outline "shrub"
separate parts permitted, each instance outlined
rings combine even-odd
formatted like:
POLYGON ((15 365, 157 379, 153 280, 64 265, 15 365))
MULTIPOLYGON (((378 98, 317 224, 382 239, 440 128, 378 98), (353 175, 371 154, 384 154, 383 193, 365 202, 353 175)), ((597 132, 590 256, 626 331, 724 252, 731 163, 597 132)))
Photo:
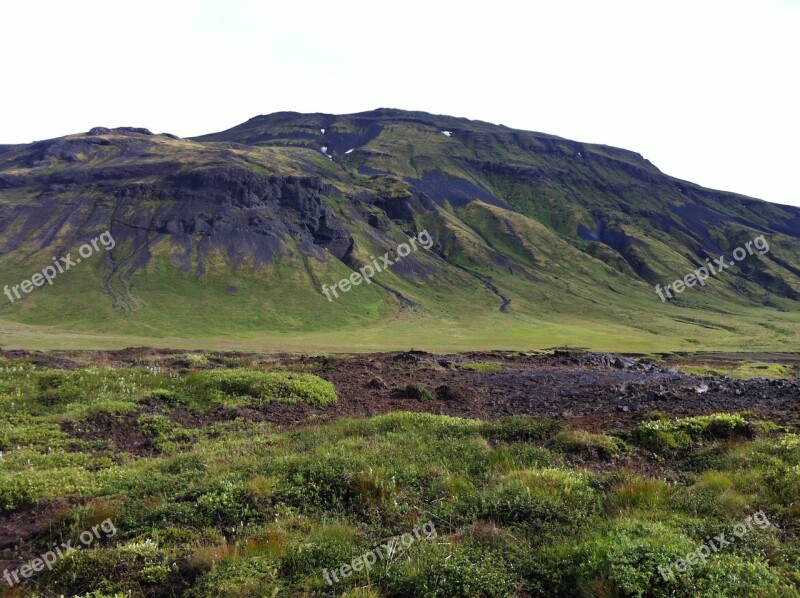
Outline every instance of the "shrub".
POLYGON ((254 521, 265 514, 252 493, 245 484, 227 481, 220 484, 215 488, 199 497, 196 502, 199 515, 212 525, 233 526, 254 521))
POLYGON ((25 414, 0 414, 0 451, 10 450, 18 446, 26 447, 59 448, 65 444, 66 436, 62 431, 58 424, 25 414))
POLYGON ((608 460, 622 455, 629 452, 629 448, 622 439, 604 434, 594 434, 580 430, 563 432, 552 439, 548 444, 548 448, 567 454, 592 459, 598 459, 608 460))
POLYGON ((275 500, 286 503, 304 511, 311 509, 315 509, 336 511, 349 508, 359 500, 353 481, 354 464, 346 458, 333 456, 324 459, 314 458, 302 459, 289 464, 284 473, 286 484, 280 484, 275 493, 275 500))
MULTIPOLYGON (((289 541, 286 554, 281 563, 281 573, 292 579, 314 578, 321 588, 325 583, 322 579, 323 568, 336 569, 370 549, 366 546, 359 543, 357 531, 352 525, 332 523, 333 524, 314 525, 303 531, 302 537, 295 537, 289 541)), ((342 589, 361 579, 366 579, 366 571, 354 572, 338 589, 342 589)))
POLYGON ((72 379, 69 372, 53 371, 40 373, 36 383, 37 387, 36 400, 43 405, 58 405, 75 402, 82 398, 83 393, 79 387, 71 383, 72 379))
POLYGON ((515 443, 511 444, 498 446, 491 451, 489 458, 496 471, 509 472, 515 470, 545 467, 551 467, 559 464, 560 460, 546 449, 527 443, 515 443))
POLYGON ((50 407, 71 404, 81 405, 84 409, 95 402, 128 400, 134 404, 144 390, 167 383, 166 377, 151 370, 134 368, 108 368, 90 367, 73 370, 47 370, 36 373, 35 378, 36 384, 35 399, 39 404, 50 407))
POLYGON ((140 594, 146 589, 161 588, 157 593, 163 595, 171 595, 168 579, 171 573, 170 555, 161 550, 156 543, 148 539, 139 539, 111 548, 101 549, 93 547, 75 551, 56 562, 47 580, 50 587, 54 587, 69 595, 86 592, 99 591, 104 593, 133 592, 140 594))
POLYGON ((189 598, 217 598, 221 596, 236 598, 267 597, 276 597, 284 586, 279 579, 278 566, 276 562, 268 557, 257 556, 254 557, 224 560, 199 580, 196 586, 190 589, 185 595, 189 598))
MULTIPOLYGON (((748 438, 753 437, 753 428, 741 414, 713 414, 715 415, 700 416, 678 419, 663 426, 666 431, 685 432, 693 440, 709 439, 748 438)), ((656 430, 661 425, 658 421, 651 424, 656 430)))
POLYGON ((498 553, 471 544, 419 542, 412 546, 409 557, 389 568, 381 568, 375 574, 387 589, 389 596, 396 597, 412 596, 422 598, 497 598, 515 595, 517 586, 512 565, 498 553))
POLYGON ((342 598, 380 598, 380 595, 377 589, 360 587, 356 587, 342 594, 342 598))
POLYGON ((433 392, 422 386, 414 384, 408 384, 403 390, 398 393, 402 398, 421 401, 421 402, 425 402, 433 400, 434 396, 433 392))
POLYGON ((527 562, 523 571, 536 595, 579 595, 671 597, 762 596, 798 596, 797 591, 789 589, 759 556, 747 559, 731 553, 716 554, 706 563, 699 562, 683 572, 670 577, 669 566, 697 549, 701 543, 662 523, 633 519, 615 520, 612 528, 594 534, 579 542, 572 540, 542 549, 527 562), (659 571, 660 566, 665 573, 666 580, 659 571))
POLYGON ((256 370, 232 369, 230 370, 214 370, 195 372, 187 377, 187 384, 202 393, 211 393, 218 392, 230 396, 244 396, 263 402, 274 401, 288 403, 301 402, 318 405, 329 405, 337 402, 338 398, 333 384, 311 374, 282 372, 267 372, 256 370))
POLYGON ((433 468, 429 473, 428 481, 430 490, 430 494, 434 500, 441 499, 451 500, 463 497, 474 497, 475 487, 466 477, 456 474, 450 474, 437 468, 433 468))
POLYGON ((687 471, 698 472, 714 469, 719 469, 723 467, 725 462, 725 457, 729 449, 729 445, 712 445, 698 448, 681 457, 679 461, 679 469, 687 471))
POLYGON ((520 523, 534 531, 551 531, 563 525, 567 525, 577 528, 588 521, 599 510, 600 498, 597 492, 591 488, 588 478, 580 473, 558 469, 534 469, 513 472, 503 477, 495 484, 487 488, 477 509, 479 515, 482 519, 506 523, 520 523))
POLYGON ((158 415, 149 414, 138 417, 137 424, 141 432, 148 438, 158 438, 167 436, 173 429, 174 425, 169 418, 163 415, 158 415))
POLYGON ((165 453, 172 453, 175 449, 175 442, 185 442, 191 440, 196 432, 192 430, 186 430, 181 426, 172 422, 169 418, 163 415, 155 414, 147 414, 140 416, 137 420, 137 425, 142 433, 149 439, 153 441, 154 446, 161 451, 165 453))
POLYGON ((789 465, 800 465, 800 435, 794 434, 787 434, 778 439, 761 440, 736 447, 724 460, 725 467, 729 469, 736 469, 757 467, 766 469, 789 465))
POLYGON ((672 494, 671 486, 660 480, 650 479, 632 475, 630 479, 623 481, 611 489, 606 498, 606 509, 608 513, 616 514, 630 510, 639 509, 650 511, 657 510, 664 506, 672 494))
POLYGON ((155 401, 161 402, 173 407, 180 406, 183 402, 182 398, 175 390, 162 388, 157 388, 149 392, 147 397, 155 401))
POLYGON ((97 490, 99 476, 81 467, 72 466, 68 467, 20 472, 4 472, 0 469, 0 512, 11 511, 33 506, 43 499, 50 499, 58 497, 79 496, 86 496, 97 490))
MULTIPOLYGON (((150 456, 111 450, 119 436, 111 417, 77 421, 72 415, 111 407, 114 401, 137 408, 141 397, 176 405, 251 404, 288 397, 263 380, 306 380, 286 369, 277 374, 248 368, 241 359, 236 370, 197 371, 186 384, 177 372, 161 373, 162 369, 88 368, 60 371, 0 366, 0 498, 0 511, 11 523, 40 517, 42 523, 20 548, 34 555, 109 518, 121 533, 64 558, 52 572, 43 572, 24 592, 108 598, 112 596, 345 596, 365 598, 396 596, 726 596, 799 596, 800 574, 800 437, 753 420, 754 415, 718 415, 672 421, 662 415, 642 424, 630 438, 682 450, 622 461, 628 447, 615 436, 564 431, 562 424, 543 418, 520 416, 488 422, 421 413, 395 413, 369 418, 346 418, 282 432, 265 423, 227 419, 228 409, 195 420, 224 422, 189 430, 148 409, 133 416, 137 439, 143 434, 161 447, 187 440, 176 457, 150 456), (428 519, 446 536, 415 543, 330 587, 321 577, 323 566, 333 570, 428 519), (774 526, 751 532, 670 581, 657 571, 687 554, 760 508, 774 526), (572 457, 610 460, 593 464, 602 475, 565 467, 572 457), (38 401, 46 392, 61 400, 69 390, 83 398, 66 405, 38 401)), ((233 362, 237 360, 213 357, 208 366, 233 362)))
POLYGON ((541 441, 550 439, 564 429, 563 424, 549 419, 527 416, 512 416, 503 418, 494 422, 486 423, 480 428, 480 434, 489 440, 506 442, 541 441))
POLYGON ((740 414, 715 414, 685 418, 670 421, 664 418, 655 419, 644 423, 632 431, 631 438, 637 444, 655 452, 660 452, 688 446, 694 442, 705 440, 712 440, 738 438, 752 438, 754 434, 754 427, 740 414))
POLYGON ((256 498, 266 500, 272 498, 277 483, 277 479, 273 477, 267 477, 260 475, 255 475, 246 482, 246 489, 256 498))
POLYGON ((800 466, 786 466, 761 472, 756 475, 758 486, 756 490, 760 496, 768 502, 772 508, 786 517, 788 525, 800 532, 800 466))
POLYGON ((502 363, 482 361, 484 362, 465 362, 458 365, 462 369, 480 372, 489 373, 507 370, 509 367, 502 363))
POLYGON ((37 504, 43 496, 43 491, 41 487, 25 477, 17 474, 7 474, 0 471, 0 513, 8 511, 15 511, 19 509, 31 507, 37 504))
POLYGON ((188 560, 191 568, 198 571, 207 571, 227 560, 233 559, 236 555, 236 547, 232 544, 223 541, 222 543, 210 545, 203 545, 195 547, 188 560))
POLYGON ((379 506, 396 492, 397 482, 394 475, 389 471, 384 468, 370 468, 367 470, 356 473, 354 481, 356 493, 360 496, 365 506, 379 506))

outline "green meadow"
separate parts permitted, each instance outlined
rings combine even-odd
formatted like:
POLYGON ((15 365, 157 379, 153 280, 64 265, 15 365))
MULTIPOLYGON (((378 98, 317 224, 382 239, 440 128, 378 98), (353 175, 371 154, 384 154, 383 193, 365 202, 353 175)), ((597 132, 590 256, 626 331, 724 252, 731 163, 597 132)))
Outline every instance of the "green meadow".
POLYGON ((51 369, 26 359, 0 360, 0 522, 18 526, 26 516, 37 522, 21 551, 3 555, 10 573, 54 545, 109 520, 117 533, 72 552, 3 595, 39 597, 62 595, 101 598, 136 596, 304 596, 391 597, 620 596, 689 597, 800 596, 800 438, 797 431, 744 414, 719 414, 675 419, 652 413, 631 429, 590 432, 538 417, 514 416, 490 422, 421 413, 395 413, 281 430, 255 418, 213 419, 220 409, 267 410, 272 402, 336 405, 337 389, 311 372, 268 369, 235 356, 213 369, 202 354, 180 357, 181 366, 112 367, 90 363, 72 370, 51 369), (436 530, 365 567, 341 575, 343 565, 428 523, 436 530), (729 540, 703 560, 686 558, 721 533, 729 540), (112 435, 95 427, 99 421, 113 421, 124 433, 112 435), (145 454, 130 443, 133 438, 144 440, 145 454), (324 570, 341 572, 326 581, 324 570))

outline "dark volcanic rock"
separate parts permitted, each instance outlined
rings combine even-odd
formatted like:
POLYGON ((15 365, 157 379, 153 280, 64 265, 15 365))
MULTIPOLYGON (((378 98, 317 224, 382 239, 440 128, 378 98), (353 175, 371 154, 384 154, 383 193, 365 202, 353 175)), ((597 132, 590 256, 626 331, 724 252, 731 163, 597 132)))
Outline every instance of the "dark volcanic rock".
MULTIPOLYGON (((38 226, 40 244, 47 245, 62 227, 110 229, 119 245, 131 239, 138 254, 127 260, 127 267, 135 270, 148 264, 151 245, 166 240, 177 247, 176 259, 185 273, 196 261, 199 274, 204 271, 205 256, 218 249, 235 263, 249 256, 257 264, 269 263, 278 256, 286 255, 293 239, 308 255, 323 260, 327 253, 344 260, 354 248, 354 242, 346 227, 322 199, 322 194, 335 195, 339 192, 316 177, 283 177, 260 174, 244 168, 215 166, 186 171, 177 163, 161 162, 153 165, 124 165, 62 170, 50 176, 48 182, 53 191, 45 190, 37 201, 13 207, 0 223, 6 229, 17 227, 19 232, 9 238, 4 251, 10 251, 38 226), (82 186, 83 191, 65 218, 53 219, 58 194, 72 185, 82 186), (194 246, 188 241, 191 236, 207 237, 207 241, 194 246), (197 257, 192 261, 190 252, 197 252, 197 257)), ((68 161, 85 160, 97 148, 117 142, 95 136, 36 143, 31 159, 35 165, 54 158, 68 161)), ((18 175, 2 175, 0 188, 17 188, 29 182, 18 175)), ((120 142, 124 151, 136 153, 145 151, 128 140, 120 142)), ((96 128, 95 133, 102 134, 106 129, 96 128)))
POLYGON ((114 129, 114 132, 123 133, 129 133, 145 135, 151 136, 153 134, 149 129, 137 127, 118 127, 114 129))

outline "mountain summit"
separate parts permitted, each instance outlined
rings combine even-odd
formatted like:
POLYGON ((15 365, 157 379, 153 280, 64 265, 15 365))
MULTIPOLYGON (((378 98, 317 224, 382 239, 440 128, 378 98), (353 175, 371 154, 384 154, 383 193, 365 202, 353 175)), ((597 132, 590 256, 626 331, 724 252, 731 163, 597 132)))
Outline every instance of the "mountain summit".
POLYGON ((754 347, 775 348, 799 341, 800 209, 704 188, 666 175, 637 153, 465 119, 390 109, 347 115, 278 113, 256 117, 229 130, 187 140, 138 128, 94 128, 90 132, 24 145, 0 146, 0 286, 19 282, 107 230, 115 238, 114 248, 85 260, 52 284, 34 290, 21 301, 0 305, 0 319, 12 329, 99 333, 125 341, 171 336, 198 343, 212 338, 257 344, 289 339, 301 346, 312 337, 320 347, 354 348, 392 344, 435 348, 474 345, 525 348, 578 342, 596 348, 652 350, 661 347, 736 347, 745 338, 754 347), (753 253, 710 280, 662 301, 654 288, 680 279, 759 237, 768 242, 769 252, 753 253), (392 265, 332 301, 322 290, 375 262, 382 255, 392 255, 392 265), (433 242, 397 260, 396 249, 425 231, 433 242))

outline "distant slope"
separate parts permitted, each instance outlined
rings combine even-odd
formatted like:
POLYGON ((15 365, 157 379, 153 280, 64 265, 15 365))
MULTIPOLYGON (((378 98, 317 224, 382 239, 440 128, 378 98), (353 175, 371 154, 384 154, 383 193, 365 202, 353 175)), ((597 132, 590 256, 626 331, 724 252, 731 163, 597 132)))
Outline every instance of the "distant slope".
POLYGON ((1 295, 5 337, 0 344, 181 344, 213 343, 363 349, 393 346, 526 348, 567 344, 625 350, 697 348, 800 348, 800 209, 706 189, 667 176, 636 153, 457 118, 385 109, 352 115, 280 113, 256 117, 228 131, 185 140, 140 129, 107 129, 19 146, 0 146, 0 285, 15 285, 107 228, 118 243, 12 305, 1 295), (749 257, 734 268, 662 304, 652 285, 667 284, 762 234, 771 251, 749 257), (321 284, 331 285, 425 229, 436 240, 432 249, 415 251, 392 268, 330 303, 320 291, 321 284))

